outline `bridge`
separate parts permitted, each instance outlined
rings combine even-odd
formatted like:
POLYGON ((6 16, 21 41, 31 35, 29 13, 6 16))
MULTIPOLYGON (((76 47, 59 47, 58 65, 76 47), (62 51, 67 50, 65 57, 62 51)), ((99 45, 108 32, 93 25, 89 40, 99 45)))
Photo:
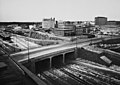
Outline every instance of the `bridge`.
POLYGON ((57 63, 55 62, 64 64, 68 61, 72 59, 75 59, 77 56, 77 51, 76 46, 77 48, 80 47, 78 48, 85 46, 85 45, 89 45, 92 41, 92 43, 101 42, 99 41, 104 40, 111 39, 111 37, 106 37, 104 38, 94 38, 91 40, 92 39, 81 40, 80 42, 80 40, 73 42, 71 42, 63 44, 49 46, 45 47, 32 49, 24 51, 19 52, 17 53, 11 54, 12 58, 18 62, 22 63, 24 65, 28 65, 26 64, 30 63, 30 70, 34 73, 36 73, 37 70, 35 70, 38 66, 39 64, 39 67, 43 65, 40 65, 41 61, 42 62, 44 66, 46 63, 46 67, 50 68, 56 64, 57 63))
MULTIPOLYGON (((111 37, 107 37, 103 38, 93 38, 92 40, 90 39, 84 40, 80 40, 76 41, 63 44, 55 45, 48 46, 40 48, 31 49, 24 51, 23 51, 16 53, 10 55, 13 60, 16 61, 17 64, 15 64, 19 66, 16 66, 20 68, 23 73, 23 75, 28 76, 32 79, 35 83, 34 85, 46 85, 42 80, 38 78, 35 74, 39 74, 43 70, 48 70, 45 68, 49 68, 48 69, 52 67, 55 67, 60 64, 64 65, 66 63, 70 60, 72 60, 76 58, 78 54, 77 48, 78 48, 88 45, 92 42, 92 43, 101 42, 99 41, 104 40, 111 39, 111 37)), ((80 55, 81 51, 79 54, 80 55)), ((114 38, 116 38, 115 36, 114 38)))
MULTIPOLYGON (((69 49, 72 49, 72 52, 74 48, 78 47, 82 47, 82 46, 90 44, 91 42, 94 43, 99 42, 103 40, 107 40, 112 38, 110 37, 101 37, 103 38, 98 38, 86 39, 82 39, 77 41, 65 43, 66 44, 62 44, 47 46, 45 46, 41 48, 42 47, 38 48, 40 47, 36 48, 27 50, 19 52, 12 54, 11 53, 12 58, 16 60, 18 62, 24 62, 28 60, 28 59, 33 60, 31 59, 35 60, 33 59, 39 59, 37 58, 43 59, 44 58, 45 59, 44 55, 45 56, 49 56, 50 55, 51 57, 51 53, 53 55, 54 54, 55 56, 56 53, 59 54, 57 53, 61 54, 61 52, 64 53, 62 52, 66 50, 67 53, 67 49, 69 52, 69 49)), ((112 37, 115 38, 119 38, 117 37, 112 37)))

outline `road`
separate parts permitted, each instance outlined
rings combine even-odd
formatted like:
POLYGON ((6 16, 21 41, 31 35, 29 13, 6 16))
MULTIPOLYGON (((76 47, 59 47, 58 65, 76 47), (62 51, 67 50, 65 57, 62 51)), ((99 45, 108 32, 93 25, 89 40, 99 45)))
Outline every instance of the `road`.
MULTIPOLYGON (((76 41, 72 42, 69 42, 64 44, 60 44, 56 45, 46 46, 42 48, 37 48, 24 51, 19 52, 14 54, 11 54, 11 55, 16 61, 21 62, 29 59, 36 58, 39 56, 41 56, 46 55, 51 53, 60 51, 69 49, 74 48, 77 46, 78 47, 82 47, 86 45, 89 45, 91 43, 91 39, 85 39, 83 40, 77 40, 77 43, 76 41)), ((100 42, 101 40, 101 38, 93 38, 92 41, 92 43, 100 42)), ((110 39, 112 38, 109 37, 104 38, 105 40, 110 39)))
POLYGON ((12 41, 16 44, 22 49, 27 49, 30 48, 28 49, 35 47, 36 47, 40 46, 36 44, 25 40, 24 38, 16 35, 17 36, 12 36, 12 41))

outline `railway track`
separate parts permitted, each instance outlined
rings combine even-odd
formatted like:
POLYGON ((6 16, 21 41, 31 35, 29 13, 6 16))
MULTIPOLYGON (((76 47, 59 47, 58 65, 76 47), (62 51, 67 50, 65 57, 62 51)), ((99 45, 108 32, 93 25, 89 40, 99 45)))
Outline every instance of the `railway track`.
POLYGON ((79 82, 75 79, 72 77, 71 77, 62 71, 59 70, 61 69, 54 69, 53 71, 51 70, 50 72, 55 75, 59 77, 62 81, 68 83, 68 85, 85 85, 79 82))
POLYGON ((93 85, 93 84, 87 81, 83 80, 81 76, 77 76, 72 73, 68 72, 66 69, 62 68, 63 69, 59 69, 62 71, 66 74, 73 78, 79 82, 84 85, 93 85))
POLYGON ((50 81, 53 85, 70 85, 66 82, 62 81, 63 80, 59 78, 59 77, 48 71, 44 72, 42 74, 45 78, 46 76, 46 79, 50 81))
POLYGON ((92 75, 92 73, 95 74, 97 76, 105 78, 111 80, 112 79, 116 81, 117 83, 117 80, 120 84, 120 73, 117 72, 104 67, 104 68, 90 64, 82 62, 76 61, 72 61, 72 64, 78 65, 79 67, 79 65, 83 67, 85 67, 85 68, 89 73, 90 71, 92 75))
MULTIPOLYGON (((71 62, 71 64, 65 66, 58 69, 54 68, 51 69, 47 71, 44 71, 42 74, 42 76, 46 78, 47 82, 48 82, 48 81, 54 85, 120 85, 120 82, 119 75, 115 74, 117 73, 107 71, 107 74, 106 71, 96 68, 94 68, 86 64, 84 64, 85 62, 81 63, 83 62, 74 61, 75 62, 71 62)), ((50 85, 52 84, 47 84, 50 85)))

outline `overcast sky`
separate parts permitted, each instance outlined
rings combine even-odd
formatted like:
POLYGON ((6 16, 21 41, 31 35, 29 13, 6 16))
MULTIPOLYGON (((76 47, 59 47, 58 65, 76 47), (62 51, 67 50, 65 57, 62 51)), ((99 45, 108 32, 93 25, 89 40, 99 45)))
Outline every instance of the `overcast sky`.
POLYGON ((0 21, 42 21, 43 18, 47 18, 54 17, 58 20, 72 20, 77 21, 75 20, 93 21, 95 16, 103 16, 108 17, 109 20, 120 20, 120 0, 0 0, 0 21))

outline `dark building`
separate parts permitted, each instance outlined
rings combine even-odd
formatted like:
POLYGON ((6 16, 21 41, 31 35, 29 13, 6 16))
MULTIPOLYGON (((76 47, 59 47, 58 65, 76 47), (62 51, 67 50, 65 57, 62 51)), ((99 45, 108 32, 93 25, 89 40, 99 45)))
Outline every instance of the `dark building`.
POLYGON ((107 17, 95 17, 95 25, 107 25, 107 17))
POLYGON ((116 25, 120 25, 120 21, 116 21, 116 25))
POLYGON ((107 25, 116 25, 117 22, 115 21, 109 21, 108 20, 107 25))

